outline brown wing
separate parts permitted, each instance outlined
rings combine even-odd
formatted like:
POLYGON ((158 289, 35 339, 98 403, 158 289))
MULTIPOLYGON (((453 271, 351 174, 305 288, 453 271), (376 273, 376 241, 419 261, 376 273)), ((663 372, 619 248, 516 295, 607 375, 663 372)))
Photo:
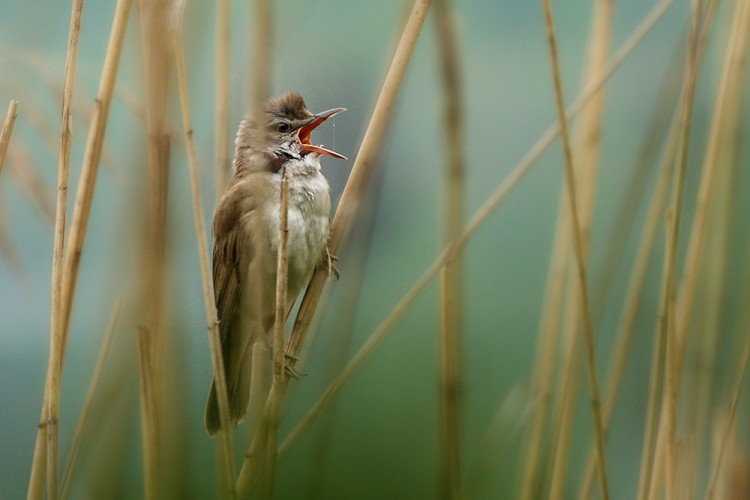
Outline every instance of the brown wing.
POLYGON ((213 254, 213 279, 216 303, 221 335, 223 343, 231 329, 241 292, 242 281, 241 274, 242 268, 247 269, 247 265, 250 259, 248 245, 241 229, 236 227, 216 239, 213 254))
POLYGON ((226 337, 231 330, 243 286, 242 279, 252 258, 249 242, 250 237, 242 222, 243 218, 248 217, 254 208, 254 201, 243 192, 247 189, 247 180, 236 177, 219 203, 213 221, 214 244, 213 255, 213 281, 222 342, 226 342, 226 337))
MULTIPOLYGON (((234 330, 238 327, 237 320, 240 304, 243 284, 243 277, 247 272, 248 265, 253 257, 249 243, 250 236, 243 227, 242 218, 252 211, 249 200, 236 191, 240 186, 235 185, 221 200, 214 218, 213 282, 218 316, 225 373, 227 378, 230 401, 230 411, 234 422, 244 413, 247 403, 242 387, 236 388, 233 382, 247 363, 233 363, 232 359, 238 356, 236 343, 242 340, 234 330)), ((205 422, 209 434, 214 435, 220 427, 215 387, 212 383, 206 407, 205 422)))

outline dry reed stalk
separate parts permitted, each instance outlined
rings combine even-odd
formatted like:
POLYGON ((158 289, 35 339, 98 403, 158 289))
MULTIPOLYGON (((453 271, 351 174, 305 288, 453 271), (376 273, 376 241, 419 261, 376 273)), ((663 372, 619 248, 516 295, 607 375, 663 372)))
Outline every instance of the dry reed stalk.
POLYGON ((46 386, 46 391, 49 395, 47 413, 47 495, 50 500, 58 498, 59 490, 58 480, 59 464, 59 427, 63 348, 63 327, 61 323, 61 315, 62 271, 65 229, 67 210, 69 168, 72 138, 72 102, 75 79, 83 0, 74 0, 72 6, 64 81, 59 149, 58 154, 58 180, 52 265, 50 339, 50 355, 46 386))
MULTIPOLYGON (((742 317, 738 323, 739 327, 737 330, 740 334, 739 338, 745 337, 739 358, 732 390, 729 401, 729 409, 725 424, 718 437, 718 449, 716 454, 715 463, 711 470, 710 477, 705 498, 709 500, 719 497, 717 494, 718 480, 723 472, 723 465, 726 453, 728 452, 730 440, 735 421, 744 382, 750 360, 750 336, 746 334, 748 323, 742 317)), ((750 287, 746 287, 744 297, 747 298, 750 287)), ((746 309, 743 315, 747 316, 746 309)), ((748 252, 748 257, 750 257, 750 252, 748 252)), ((750 264, 746 268, 750 268, 750 264)))
POLYGON ((216 172, 216 195, 218 200, 224 192, 230 173, 230 136, 229 127, 230 121, 229 108, 230 74, 230 0, 217 0, 216 5, 216 77, 214 131, 214 160, 216 172))
POLYGON ((146 327, 138 327, 136 333, 140 389, 143 457, 144 461, 144 499, 159 499, 161 490, 159 482, 160 472, 160 435, 158 429, 158 397, 156 383, 156 373, 158 369, 155 365, 156 361, 154 354, 154 340, 150 338, 153 334, 146 327))
MULTIPOLYGON (((60 295, 61 307, 59 319, 61 334, 60 349, 64 356, 77 277, 91 206, 91 202, 100 160, 105 129, 120 57, 132 0, 118 0, 103 67, 99 90, 85 148, 83 165, 74 207, 73 217, 66 248, 62 278, 62 287, 60 295)), ((34 499, 43 497, 42 491, 44 480, 45 466, 42 462, 46 454, 46 429, 47 415, 50 393, 45 389, 39 428, 37 432, 36 442, 28 493, 28 497, 34 499)))
MULTIPOLYGON (((562 307, 563 290, 565 282, 563 278, 567 263, 570 232, 567 227, 558 222, 553 247, 553 253, 550 259, 550 270, 545 296, 534 370, 534 390, 537 396, 537 404, 528 433, 523 472, 520 491, 522 499, 529 500, 537 495, 539 467, 545 433, 545 424, 552 395, 552 387, 554 372, 554 361, 557 350, 557 329, 562 307)), ((639 24, 629 37, 617 50, 596 80, 583 91, 574 104, 569 107, 568 113, 570 118, 581 109, 594 96, 609 76, 651 29, 673 3, 673 0, 661 0, 639 24)), ((559 130, 556 124, 537 144, 541 145, 546 141, 545 149, 559 130)), ((565 213, 562 208, 557 211, 561 217, 565 213)), ((561 207, 566 200, 561 197, 560 201, 561 207)))
MULTIPOLYGON (((698 457, 706 456, 701 431, 706 428, 710 413, 712 380, 719 340, 722 302, 724 301, 731 218, 730 207, 733 196, 732 180, 737 174, 737 160, 731 157, 739 145, 739 114, 741 109, 747 48, 750 37, 750 2, 742 0, 736 3, 724 59, 703 166, 683 278, 677 305, 677 332, 679 355, 682 360, 687 346, 688 324, 693 323, 692 312, 698 293, 697 289, 698 275, 704 274, 701 304, 704 308, 700 318, 701 328, 694 336, 697 345, 696 351, 698 371, 694 382, 686 385, 686 398, 692 401, 689 426, 695 445, 692 467, 697 468, 698 457)), ((693 473, 691 484, 698 486, 699 475, 693 473)))
MULTIPOLYGON (((555 441, 553 445, 554 457, 550 490, 550 498, 561 498, 567 477, 567 463, 577 398, 578 380, 580 376, 581 353, 578 348, 580 323, 583 313, 580 301, 570 300, 568 304, 567 318, 565 322, 566 354, 563 365, 559 407, 552 425, 555 441)), ((573 148, 576 154, 575 170, 574 174, 578 193, 578 208, 583 261, 588 262, 590 242, 590 229, 593 212, 594 197, 598 166, 604 99, 603 89, 594 96, 581 114, 575 133, 573 148)), ((588 58, 583 80, 584 86, 596 81, 606 65, 610 45, 613 11, 613 1, 602 0, 594 3, 591 32, 588 44, 588 58)), ((558 221, 570 235, 571 213, 566 203, 569 197, 564 186, 561 191, 561 209, 558 221)), ((574 280, 568 279, 566 296, 575 297, 579 284, 574 280)), ((571 244, 569 235, 562 243, 567 246, 571 244)), ((558 279, 564 280, 566 276, 561 274, 558 279)))
POLYGON ((706 244, 701 291, 701 315, 694 319, 690 369, 686 369, 681 396, 691 402, 685 414, 687 420, 681 444, 687 445, 689 453, 681 453, 681 458, 689 469, 680 482, 691 489, 683 498, 696 498, 695 491, 703 489, 704 476, 696 471, 706 469, 711 462, 701 459, 708 454, 705 445, 708 440, 706 430, 710 428, 717 378, 717 364, 722 360, 717 357, 720 341, 725 339, 722 329, 723 314, 727 300, 728 256, 732 223, 736 221, 733 216, 732 205, 736 202, 729 178, 737 173, 735 165, 725 165, 718 174, 712 203, 710 227, 706 244))
POLYGON ((8 110, 6 116, 2 129, 0 132, 0 173, 1 173, 5 158, 8 148, 12 132, 17 115, 18 100, 12 99, 9 104, 8 110))
POLYGON ((543 450, 546 425, 553 393, 553 385, 555 370, 555 360, 558 349, 558 332, 563 306, 564 293, 569 259, 570 229, 562 222, 568 218, 564 206, 565 199, 561 197, 559 201, 558 221, 556 225, 552 253, 550 261, 538 337, 533 374, 533 392, 537 400, 527 435, 527 440, 524 453, 525 457, 520 489, 520 499, 530 500, 539 496, 541 483, 539 465, 543 450))
POLYGON ((65 335, 63 343, 66 343, 77 278, 91 207, 91 202, 96 181, 102 149, 104 135, 121 53, 132 0, 118 0, 104 62, 98 95, 96 99, 86 144, 82 169, 75 201, 73 216, 66 247, 62 299, 62 323, 65 335))
MULTIPOLYGON (((441 467, 439 473, 439 491, 447 498, 462 498, 460 419, 462 383, 461 372, 461 347, 464 287, 462 259, 458 258, 447 263, 441 273, 440 296, 441 326, 439 340, 440 344, 442 426, 441 467)), ((438 0, 434 3, 444 99, 444 126, 446 163, 444 168, 443 237, 446 246, 460 236, 465 216, 464 115, 461 97, 459 50, 457 41, 455 11, 449 0, 438 0)))
POLYGON ((235 498, 235 472, 232 433, 229 416, 229 406, 219 326, 211 275, 206 231, 204 222, 197 151, 195 145, 187 82, 187 77, 181 28, 177 30, 175 38, 175 52, 176 72, 186 141, 194 220, 198 248, 204 303, 208 327, 209 342, 216 387, 221 427, 220 435, 218 440, 224 486, 229 497, 235 498))
MULTIPOLYGON (((617 398, 624 373, 632 342, 636 332, 635 325, 647 275, 648 266, 652 256, 657 234, 662 221, 662 216, 672 172, 676 137, 673 133, 666 149, 667 152, 662 162, 660 175, 650 203, 641 234, 634 263, 628 284, 610 360, 606 365, 610 367, 603 404, 603 424, 606 431, 611 423, 617 398)), ((592 446, 579 498, 590 498, 596 463, 596 450, 592 446)))
POLYGON ((736 3, 720 81, 705 155, 695 210, 679 293, 676 312, 678 348, 681 354, 684 350, 696 294, 697 284, 705 244, 711 205, 715 196, 714 187, 720 169, 726 167, 726 163, 722 163, 721 156, 728 148, 726 142, 738 126, 744 82, 747 52, 750 40, 750 9, 746 0, 740 0, 736 3))
MULTIPOLYGON (((664 425, 664 415, 659 415, 659 401, 663 397, 659 394, 662 390, 662 378, 664 374, 665 351, 664 338, 656 333, 654 337, 652 353, 652 365, 650 377, 649 398, 646 414, 646 426, 639 476, 638 499, 643 500, 654 497, 656 491, 660 485, 659 481, 654 482, 652 476, 657 472, 656 476, 660 480, 661 470, 664 464, 662 460, 665 437, 661 430, 664 425)), ((698 42, 698 51, 697 62, 701 61, 706 48, 708 35, 715 10, 716 2, 712 1, 707 6, 700 31, 700 38, 698 42)), ((671 129, 671 136, 669 150, 674 152, 669 154, 676 156, 678 133, 679 129, 675 123, 671 129)), ((680 104, 685 95, 680 95, 678 102, 677 116, 679 116, 680 104)), ((683 71, 683 82, 680 86, 684 86, 684 68, 683 71)), ((673 157, 669 161, 675 162, 673 157)))
POLYGON ((679 368, 678 342, 676 329, 675 314, 677 263, 677 250, 683 204, 684 188, 695 91, 698 72, 698 51, 700 43, 699 29, 700 23, 700 0, 693 0, 692 5, 691 25, 686 56, 682 95, 678 117, 678 124, 679 133, 676 162, 672 190, 672 200, 667 216, 667 234, 658 335, 662 338, 665 351, 664 376, 665 384, 663 392, 662 412, 665 424, 663 429, 665 438, 664 459, 666 466, 666 494, 668 498, 676 498, 677 486, 676 462, 677 458, 677 442, 676 429, 679 368))
MULTIPOLYGON (((659 406, 658 400, 663 398, 659 393, 663 390, 663 386, 665 354, 665 339, 657 333, 654 337, 649 393, 649 400, 646 412, 646 429, 641 461, 638 497, 641 500, 654 497, 661 484, 664 461, 654 459, 664 455, 663 451, 666 440, 662 430, 665 423, 665 415, 658 416, 659 406)), ((705 10, 702 24, 699 28, 700 32, 698 46, 697 62, 701 61, 707 45, 707 40, 715 11, 716 1, 709 1, 705 10)), ((674 124, 672 131, 675 151, 677 147, 678 127, 674 124)), ((685 97, 683 90, 678 105, 678 115, 685 97)), ((681 84, 684 88, 684 70, 681 84)))
MULTIPOLYGON (((409 291, 405 294, 350 361, 338 377, 329 386, 304 417, 292 430, 279 448, 279 455, 283 456, 349 379, 367 359, 382 341, 390 330, 396 325, 446 262, 456 253, 460 253, 473 235, 493 213, 552 143, 559 132, 559 122, 551 126, 537 141, 490 197, 484 203, 472 217, 459 238, 449 247, 444 249, 409 291)), ((583 91, 569 107, 567 114, 568 121, 577 115, 590 99, 608 79, 663 15, 672 4, 674 0, 661 0, 636 28, 611 58, 600 79, 583 91)), ((295 330, 299 327, 299 319, 295 324, 295 330)))
POLYGON ((280 201, 279 244, 277 252, 277 267, 275 319, 273 329, 273 376, 271 386, 260 420, 244 462, 237 481, 237 490, 240 498, 246 498, 252 493, 255 487, 259 485, 261 498, 272 498, 275 478, 276 464, 278 456, 278 428, 280 421, 280 413, 285 391, 289 380, 284 343, 284 329, 287 307, 286 303, 288 267, 288 182, 285 169, 281 170, 280 201))
POLYGON ((173 476, 167 467, 174 467, 174 461, 166 459, 170 437, 176 426, 164 424, 169 420, 164 416, 175 406, 168 404, 168 397, 174 397, 174 392, 167 391, 165 373, 171 352, 166 347, 165 312, 164 308, 166 289, 167 206, 170 171, 170 129, 167 116, 168 95, 171 63, 179 17, 175 0, 139 0, 138 4, 145 83, 147 143, 147 170, 145 216, 143 220, 143 239, 139 242, 141 255, 140 272, 136 279, 138 284, 138 314, 142 325, 139 340, 141 391, 144 482, 146 498, 160 498, 166 491, 175 491, 174 485, 169 483, 173 476))
POLYGON ((601 414, 599 385, 596 366, 593 329, 589 307, 584 242, 582 238, 574 167, 570 142, 559 64, 553 18, 550 0, 542 0, 547 33, 558 117, 565 161, 566 180, 568 189, 573 243, 576 263, 580 302, 589 379, 591 402, 598 456, 601 493, 603 500, 609 499, 609 493, 604 446, 604 435, 601 414))
MULTIPOLYGON (((373 173, 375 162, 398 91, 432 0, 415 0, 383 85, 359 151, 352 167, 349 179, 343 192, 331 226, 331 235, 328 246, 330 253, 335 255, 357 216, 363 195, 369 186, 369 181, 373 173)), ((318 304, 324 286, 328 276, 328 270, 319 266, 307 288, 294 324, 293 330, 287 346, 287 352, 290 356, 289 365, 293 368, 318 304)))
POLYGON ((598 273, 598 284, 593 295, 598 303, 594 310, 595 324, 598 324, 606 308, 613 286, 616 281, 615 276, 623 260, 629 236, 633 231, 635 217, 645 195, 648 182, 655 170, 664 171, 658 167, 661 149, 668 140, 668 132, 672 128, 670 124, 674 117, 675 104, 681 83, 682 58, 680 45, 670 60, 656 97, 653 102, 658 104, 643 131, 640 150, 628 171, 632 172, 627 182, 627 187, 621 191, 621 200, 617 209, 615 218, 605 239, 606 245, 598 273))
POLYGON ((281 169, 280 198, 279 246, 277 252, 277 273, 275 299, 275 319, 273 327, 273 376, 271 386, 258 427, 255 431, 251 445, 244 462, 237 483, 237 492, 242 499, 248 497, 260 481, 260 498, 273 498, 277 458, 278 429, 282 402, 289 378, 286 371, 284 329, 287 307, 286 303, 288 272, 288 182, 285 169, 281 169))
POLYGON ((272 384, 267 404, 264 410, 263 419, 267 422, 268 434, 266 445, 262 479, 263 483, 262 493, 265 498, 272 498, 275 480, 278 440, 278 432, 281 404, 288 379, 285 369, 285 347, 284 328, 287 309, 288 244, 288 209, 289 187, 285 169, 281 171, 279 239, 277 254, 277 263, 275 320, 273 330, 273 356, 274 366, 272 384))
MULTIPOLYGON (((601 145, 603 114, 605 99, 604 88, 592 97, 590 102, 581 113, 574 136, 573 145, 576 156, 576 181, 579 188, 581 234, 587 254, 590 243, 591 226, 593 217, 594 196, 601 145)), ((583 87, 597 81, 606 67, 611 45, 612 26, 614 9, 614 0, 598 0, 594 5, 591 33, 588 48, 587 64, 583 80, 583 87)))
POLYGON ((93 402, 102 374, 118 319, 121 307, 121 299, 117 298, 115 302, 96 362, 76 427, 72 437, 63 478, 60 498, 64 499, 69 497, 70 488, 72 484, 72 479, 76 464, 81 444, 83 440, 83 433, 88 423, 88 419, 93 402))
MULTIPOLYGON (((564 340, 564 351, 561 368, 562 372, 557 390, 558 395, 556 407, 552 417, 551 442, 551 459, 548 465, 552 470, 549 487, 549 499, 554 500, 560 500, 565 485, 575 411, 578 399, 581 365, 582 360, 579 346, 580 338, 578 330, 579 313, 575 307, 579 304, 568 299, 566 310, 563 315, 563 322, 561 336, 564 340)), ((574 278, 575 269, 570 267, 570 262, 565 276, 566 296, 575 296, 579 293, 576 286, 577 282, 574 278)), ((570 220, 566 226, 570 232, 570 220)))

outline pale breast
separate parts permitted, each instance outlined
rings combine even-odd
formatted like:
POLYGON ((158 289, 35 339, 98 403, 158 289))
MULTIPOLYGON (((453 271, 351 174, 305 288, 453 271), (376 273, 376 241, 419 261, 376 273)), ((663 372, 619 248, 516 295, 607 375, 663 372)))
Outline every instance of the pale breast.
MULTIPOLYGON (((329 234, 329 221, 330 199, 328 183, 320 172, 299 174, 292 171, 289 176, 288 239, 289 291, 294 294, 300 290, 323 257, 329 234)), ((280 211, 278 202, 264 214, 271 250, 275 254, 278 248, 280 211)), ((279 189, 280 181, 275 185, 279 189)))

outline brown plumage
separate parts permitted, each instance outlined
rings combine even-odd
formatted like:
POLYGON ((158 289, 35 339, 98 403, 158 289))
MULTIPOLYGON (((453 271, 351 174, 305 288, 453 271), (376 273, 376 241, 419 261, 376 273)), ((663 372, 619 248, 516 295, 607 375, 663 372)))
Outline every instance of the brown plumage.
MULTIPOLYGON (((344 108, 338 108, 315 115, 309 112, 300 94, 288 93, 266 103, 262 113, 263 126, 257 127, 248 116, 240 125, 235 142, 234 177, 218 204, 214 217, 213 277, 229 399, 231 423, 236 423, 244 418, 250 404, 252 417, 258 417, 268 392, 271 372, 271 330, 274 318, 281 168, 285 169, 289 183, 287 304, 290 308, 324 255, 328 236, 330 200, 328 183, 320 172, 320 154, 344 159, 342 155, 310 143, 310 134, 315 127, 344 108)), ((220 427, 215 387, 212 382, 205 413, 205 423, 208 433, 214 435, 220 427)))

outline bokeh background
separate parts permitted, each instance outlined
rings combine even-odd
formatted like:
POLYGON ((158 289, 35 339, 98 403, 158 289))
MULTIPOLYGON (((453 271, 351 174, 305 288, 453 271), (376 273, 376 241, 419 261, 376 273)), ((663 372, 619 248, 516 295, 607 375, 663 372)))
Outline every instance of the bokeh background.
MULTIPOLYGON (((0 0, 0 107, 14 98, 20 101, 12 148, 0 177, 0 221, 5 245, 0 274, 0 489, 2 498, 21 498, 26 491, 48 360, 50 295, 57 141, 70 4, 59 0, 0 0)), ((524 430, 533 404, 529 389, 563 176, 561 145, 556 142, 470 242, 465 253, 465 334, 463 344, 462 452, 467 474, 490 467, 479 498, 511 498, 517 490, 524 430), (485 444, 497 451, 489 461, 481 452, 485 444)), ((117 484, 120 498, 139 498, 142 489, 134 325, 127 316, 133 287, 135 217, 141 204, 146 160, 140 35, 135 8, 129 26, 112 106, 75 303, 64 374, 61 425, 62 454, 66 452, 113 303, 123 296, 123 311, 105 373, 106 388, 94 409, 92 431, 84 443, 74 497, 83 498, 117 484)), ((303 365, 307 376, 292 384, 281 435, 286 434, 315 400, 339 364, 363 343, 441 251, 444 147, 436 28, 431 14, 415 50, 379 160, 383 178, 373 183, 374 219, 358 225, 340 256, 341 279, 328 285, 331 292, 303 365), (356 288, 346 259, 361 240, 369 242, 357 304, 345 302, 356 288), (336 342, 337 334, 350 321, 353 335, 347 346, 336 342)), ((334 405, 280 464, 279 498, 434 498, 437 494, 439 416, 437 335, 439 330, 438 285, 434 282, 369 361, 347 385, 334 405), (322 432, 328 432, 327 447, 319 448, 322 432)), ((556 118, 541 5, 534 1, 456 1, 466 127, 466 213, 473 214, 556 118)), ((273 93, 298 90, 314 112, 342 105, 349 110, 315 132, 315 140, 348 155, 350 161, 323 160, 336 203, 345 183, 410 3, 392 0, 374 2, 282 0, 274 3, 273 93)), ((169 371, 178 391, 182 493, 191 498, 210 498, 214 493, 215 447, 203 429, 202 412, 211 372, 189 187, 176 88, 172 82, 169 109, 174 128, 170 186, 167 308, 178 361, 169 371)), ((591 241, 591 283, 602 278, 601 266, 627 181, 633 173, 647 122, 660 105, 659 88, 687 32, 690 6, 682 0, 675 3, 616 73, 607 86, 600 167, 591 241)), ((608 446, 613 498, 633 498, 637 487, 653 331, 658 308, 660 264, 655 264, 647 283, 636 339, 608 446)), ((213 2, 188 1, 183 15, 187 65, 207 224, 216 202, 213 135, 215 22, 213 2)), ((85 1, 75 97, 70 207, 74 198, 87 131, 115 2, 85 1)), ((686 192, 687 214, 691 212, 733 2, 721 2, 698 88, 686 192)), ((554 1, 564 85, 569 102, 579 93, 591 18, 591 1, 554 1)), ((232 2, 231 129, 235 129, 250 102, 252 19, 247 2, 232 2)), ((614 272, 610 302, 595 302, 599 364, 608 357, 629 270, 629 263, 614 272)), ((580 477, 592 433, 583 378, 570 461, 571 479, 580 477)), ((618 47, 655 4, 649 0, 633 0, 616 4, 612 48, 618 47)), ((741 282, 747 230, 740 224, 732 242, 731 263, 738 271, 728 285, 728 326, 732 323, 741 282)), ((747 171, 737 179, 739 207, 747 208, 747 171)), ((627 236, 623 262, 631 262, 637 239, 627 236)), ((570 480, 569 499, 577 490, 578 480, 570 480)), ((247 445, 239 435, 236 447, 239 454, 247 445)), ((661 263, 661 243, 652 262, 661 263)), ((739 157, 748 159, 746 140, 739 157)), ((643 187, 650 191, 655 173, 643 187)))

